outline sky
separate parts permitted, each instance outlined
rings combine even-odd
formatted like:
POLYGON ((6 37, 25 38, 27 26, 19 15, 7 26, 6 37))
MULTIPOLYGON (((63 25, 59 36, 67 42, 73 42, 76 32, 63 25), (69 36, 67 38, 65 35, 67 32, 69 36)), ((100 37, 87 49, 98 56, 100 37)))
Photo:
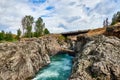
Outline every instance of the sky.
POLYGON ((111 22, 111 21, 113 14, 120 10, 120 0, 1 0, 0 3, 0 31, 2 30, 9 31, 13 31, 11 32, 16 33, 16 31, 18 28, 22 28, 21 21, 21 20, 25 15, 29 15, 33 16, 36 21, 38 17, 42 17, 45 24, 45 27, 52 33, 58 33, 72 31, 79 30, 92 29, 100 27, 104 26, 103 25, 103 20, 106 20, 104 19, 109 18, 109 22, 111 22))

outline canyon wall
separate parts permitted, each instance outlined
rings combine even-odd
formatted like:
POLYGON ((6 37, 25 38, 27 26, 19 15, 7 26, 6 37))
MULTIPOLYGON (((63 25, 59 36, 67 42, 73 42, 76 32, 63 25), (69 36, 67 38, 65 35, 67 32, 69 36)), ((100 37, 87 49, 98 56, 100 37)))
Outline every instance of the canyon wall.
MULTIPOLYGON (((51 36, 47 36, 39 38, 24 39, 19 42, 12 42, 0 43, 0 80, 28 80, 35 76, 36 72, 38 72, 40 68, 42 68, 44 66, 49 64, 50 62, 50 56, 54 55, 61 50, 61 46, 65 45, 67 43, 60 42, 60 41, 57 37, 51 36)), ((59 36, 58 34, 57 36, 59 36)))
MULTIPOLYGON (((113 29, 110 33, 106 32, 107 34, 107 36, 102 34, 100 35, 89 36, 85 35, 79 35, 77 38, 76 44, 75 47, 75 52, 77 53, 75 59, 74 57, 74 62, 72 70, 72 73, 69 79, 70 80, 120 80, 120 41, 119 36, 113 35, 115 34, 115 32, 112 36, 112 31, 114 31, 113 29)), ((120 35, 120 33, 116 32, 118 34, 116 35, 120 35)))

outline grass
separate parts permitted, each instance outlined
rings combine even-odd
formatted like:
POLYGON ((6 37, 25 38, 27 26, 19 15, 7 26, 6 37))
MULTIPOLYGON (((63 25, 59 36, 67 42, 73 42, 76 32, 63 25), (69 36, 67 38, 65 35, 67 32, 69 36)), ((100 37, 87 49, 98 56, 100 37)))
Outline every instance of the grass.
POLYGON ((14 40, 0 40, 0 43, 11 42, 15 42, 19 40, 15 39, 12 39, 14 40))

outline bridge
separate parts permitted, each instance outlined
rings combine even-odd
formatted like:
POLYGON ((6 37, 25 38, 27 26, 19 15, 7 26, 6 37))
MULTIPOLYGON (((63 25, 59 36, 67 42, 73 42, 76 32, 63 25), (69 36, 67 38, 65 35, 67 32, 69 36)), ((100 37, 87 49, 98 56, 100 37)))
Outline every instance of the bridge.
MULTIPOLYGON (((77 36, 80 34, 84 34, 89 32, 91 30, 77 30, 79 31, 74 31, 61 33, 61 35, 62 35, 70 39, 71 39, 72 43, 73 45, 76 40, 77 40, 77 36)), ((75 56, 75 54, 74 50, 66 49, 67 48, 62 48, 60 52, 61 53, 66 53, 72 56, 75 56)))
POLYGON ((77 30, 79 31, 74 31, 61 33, 62 35, 66 37, 67 36, 75 36, 80 34, 84 34, 90 31, 91 30, 77 30))
POLYGON ((62 35, 72 40, 72 41, 76 41, 77 39, 77 35, 82 34, 88 33, 90 30, 77 30, 79 31, 74 31, 62 33, 60 34, 62 35))

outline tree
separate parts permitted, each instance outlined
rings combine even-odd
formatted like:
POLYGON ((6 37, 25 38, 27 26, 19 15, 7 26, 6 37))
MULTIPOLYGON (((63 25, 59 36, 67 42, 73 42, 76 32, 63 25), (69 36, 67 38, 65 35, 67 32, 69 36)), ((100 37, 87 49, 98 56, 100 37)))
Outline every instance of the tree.
POLYGON ((32 32, 32 27, 34 20, 34 18, 33 17, 29 15, 30 16, 25 16, 22 20, 23 36, 26 37, 30 38, 33 37, 38 37, 44 34, 45 32, 45 34, 49 34, 49 32, 47 29, 45 30, 44 31, 45 27, 45 23, 43 23, 43 20, 40 16, 35 23, 35 28, 34 26, 35 32, 32 32))
POLYGON ((120 22, 120 12, 117 12, 117 13, 113 15, 112 21, 111 25, 113 25, 117 23, 118 22, 120 22))
POLYGON ((8 41, 12 41, 13 39, 13 37, 12 32, 8 32, 10 33, 6 33, 5 40, 8 41))
POLYGON ((22 24, 23 34, 24 36, 25 30, 27 27, 26 23, 27 25, 26 20, 27 20, 26 17, 28 16, 25 16, 22 20, 22 24))
POLYGON ((25 35, 25 36, 30 38, 31 37, 32 27, 34 20, 34 18, 32 16, 28 15, 29 16, 25 16, 22 20, 22 25, 23 31, 23 35, 25 35), (25 31, 26 31, 26 32, 25 33, 25 31))
POLYGON ((27 26, 26 33, 26 35, 25 36, 29 38, 33 37, 32 36, 32 26, 27 26))
POLYGON ((0 40, 4 40, 5 38, 5 32, 2 30, 0 33, 0 40))
POLYGON ((37 37, 41 36, 44 32, 45 23, 43 23, 43 20, 40 16, 35 23, 35 37, 37 37))
POLYGON ((105 19, 103 22, 103 27, 105 27, 105 19))
POLYGON ((50 34, 49 30, 46 28, 45 27, 44 34, 50 34))
POLYGON ((3 40, 3 36, 1 32, 0 33, 0 41, 3 40))
POLYGON ((103 22, 103 26, 106 27, 110 26, 109 25, 108 18, 106 18, 103 22))
POLYGON ((18 29, 17 32, 17 39, 20 40, 21 33, 22 33, 20 29, 18 29))

